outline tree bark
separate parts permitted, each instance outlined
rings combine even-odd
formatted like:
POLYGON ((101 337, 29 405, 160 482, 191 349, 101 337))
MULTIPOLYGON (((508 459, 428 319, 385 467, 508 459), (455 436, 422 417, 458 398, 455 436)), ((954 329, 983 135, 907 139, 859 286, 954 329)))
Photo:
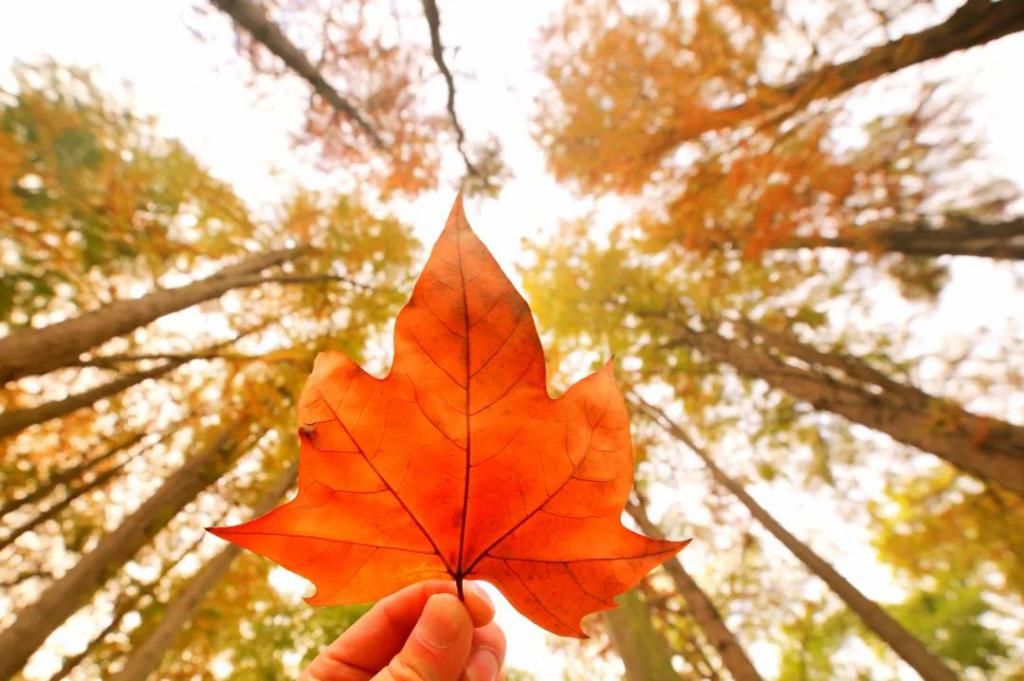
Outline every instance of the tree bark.
POLYGON ((115 601, 113 614, 110 622, 95 636, 91 639, 83 651, 74 655, 64 658, 61 668, 47 681, 59 681, 67 676, 87 657, 100 645, 107 636, 118 628, 124 618, 128 613, 138 609, 142 599, 153 595, 160 583, 194 550, 198 547, 205 535, 205 533, 172 560, 164 564, 158 576, 150 582, 143 584, 133 580, 135 586, 138 590, 132 595, 123 590, 115 601))
POLYGON ((483 179, 479 170, 472 162, 465 151, 465 131, 457 115, 455 107, 455 86, 453 76, 444 58, 444 52, 440 34, 440 12, 435 0, 421 0, 430 35, 432 56, 446 83, 447 89, 447 97, 446 108, 451 122, 456 134, 456 146, 463 160, 469 175, 483 179))
POLYGON ((750 513, 803 563, 832 589, 862 621, 868 629, 872 631, 891 648, 926 681, 956 681, 957 677, 940 659, 927 650, 923 644, 873 601, 865 596, 827 562, 783 527, 747 493, 741 484, 727 475, 714 462, 708 453, 697 445, 681 427, 673 421, 661 410, 645 402, 641 402, 641 407, 665 432, 682 442, 702 460, 711 473, 715 481, 727 489, 747 508, 750 513))
POLYGON ((635 588, 616 597, 618 608, 605 613, 605 620, 617 651, 624 664, 626 681, 678 681, 681 675, 672 667, 672 653, 667 643, 651 622, 649 608, 643 601, 635 588))
POLYGON ((68 491, 64 498, 15 528, 5 537, 0 542, 0 551, 12 544, 21 536, 47 521, 56 517, 77 499, 91 491, 102 487, 121 473, 130 460, 142 452, 138 452, 132 457, 119 464, 100 473, 88 482, 68 491))
POLYGON ((706 132, 738 125, 762 116, 773 117, 782 112, 785 116, 802 108, 814 100, 835 97, 859 85, 916 64, 943 57, 952 53, 980 45, 1024 29, 1024 0, 967 0, 945 22, 872 48, 859 57, 843 62, 828 65, 806 73, 783 85, 766 87, 743 103, 730 107, 709 111, 707 115, 683 128, 678 135, 681 141, 692 139, 706 132))
POLYGON ((117 394, 126 389, 150 379, 157 378, 181 366, 184 362, 179 360, 173 360, 152 369, 127 374, 107 383, 81 393, 76 394, 60 400, 51 401, 35 407, 6 412, 0 415, 0 438, 9 437, 31 426, 65 416, 77 410, 90 406, 103 399, 117 394))
POLYGON ((874 253, 898 253, 909 256, 936 257, 943 255, 956 255, 1015 260, 1024 260, 1024 218, 1019 217, 1000 222, 983 222, 959 216, 950 226, 935 227, 924 222, 877 226, 848 230, 835 237, 804 237, 791 240, 774 248, 782 249, 831 247, 874 253))
POLYGON ((52 474, 48 479, 40 483, 31 491, 26 494, 16 498, 12 498, 0 506, 0 518, 24 506, 45 498, 58 488, 80 478, 94 468, 121 452, 139 443, 145 436, 146 432, 138 432, 124 439, 110 447, 100 454, 52 474))
POLYGON ((18 672, 36 649, 71 615, 87 602, 108 579, 169 523, 172 518, 204 489, 226 472, 244 449, 237 443, 241 427, 238 423, 223 427, 203 448, 165 481, 162 486, 116 529, 104 536, 93 550, 86 555, 67 573, 48 587, 36 602, 21 611, 11 626, 0 634, 0 679, 6 679, 18 672))
POLYGON ((58 368, 74 364, 81 354, 112 338, 129 332, 165 315, 220 296, 231 289, 260 284, 261 280, 250 275, 295 259, 307 251, 305 246, 260 254, 221 270, 211 277, 175 289, 159 289, 137 299, 118 301, 68 320, 41 328, 25 329, 0 340, 0 385, 25 376, 43 374, 58 368))
POLYGON ((280 59, 294 72, 310 84, 318 95, 365 133, 377 150, 383 150, 387 147, 377 132, 353 104, 346 99, 333 87, 295 44, 291 42, 278 25, 270 21, 262 7, 252 0, 211 0, 212 4, 229 16, 236 25, 247 32, 259 43, 280 59))
MULTIPOLYGON (((232 544, 225 548, 192 577, 168 605, 160 621, 141 644, 135 647, 122 670, 112 677, 110 681, 145 681, 158 667, 162 658, 208 592, 224 577, 241 548, 232 544)), ((268 512, 293 485, 297 476, 298 466, 296 461, 280 474, 261 497, 255 506, 254 517, 268 512)))
POLYGON ((84 650, 74 655, 64 658, 60 669, 50 677, 49 681, 59 681, 65 678, 100 645, 105 638, 119 627, 124 617, 136 607, 144 596, 152 592, 155 583, 146 590, 132 597, 119 598, 116 603, 112 619, 96 636, 91 639, 84 650))
MULTIPOLYGON (((682 595, 694 620, 698 625, 707 641, 718 651, 724 665, 735 681, 762 681, 762 677, 753 665, 733 633, 729 630, 714 604, 685 569, 678 556, 664 562, 663 567, 672 579, 677 591, 682 595)), ((627 509, 644 534, 656 538, 665 538, 659 527, 651 521, 642 505, 630 504, 627 509)))
POLYGON ((956 403, 930 395, 912 386, 893 381, 858 358, 819 351, 787 334, 762 328, 746 321, 734 322, 735 336, 730 339, 713 330, 715 321, 705 321, 707 331, 677 326, 681 333, 672 345, 686 344, 715 361, 730 364, 743 375, 762 380, 819 409, 834 412, 852 421, 888 434, 896 440, 934 454, 965 472, 1024 495, 1024 427, 995 418, 974 414, 956 403))

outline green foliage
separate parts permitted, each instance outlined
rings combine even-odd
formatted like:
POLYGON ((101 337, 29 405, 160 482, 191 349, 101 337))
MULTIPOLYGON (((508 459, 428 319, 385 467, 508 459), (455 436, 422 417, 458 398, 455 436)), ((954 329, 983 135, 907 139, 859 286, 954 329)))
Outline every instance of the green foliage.
POLYGON ((813 679, 836 678, 835 653, 854 631, 857 625, 856 617, 849 611, 843 610, 822 616, 820 604, 806 603, 802 614, 783 625, 782 630, 786 642, 780 663, 778 681, 809 681, 813 679))
POLYGON ((57 307, 63 310, 90 308, 108 299, 118 275, 152 281, 171 268, 186 267, 201 257, 217 257, 239 250, 255 229, 245 207, 226 184, 210 176, 199 162, 178 143, 155 136, 152 121, 137 117, 97 87, 88 72, 47 62, 37 66, 17 65, 14 70, 15 90, 0 93, 0 242, 5 254, 0 282, 0 321, 15 326, 26 326, 35 314, 57 307))
POLYGON ((876 544, 881 558, 915 579, 935 579, 947 573, 958 574, 1012 599, 1024 599, 1024 504, 1019 497, 995 487, 979 489, 974 485, 959 482, 954 471, 943 467, 933 473, 890 487, 887 498, 872 506, 878 525, 876 544))
POLYGON ((956 663, 962 672, 973 669, 990 674, 999 668, 1000 661, 1007 656, 1008 649, 997 632, 983 624, 982 618, 993 609, 984 597, 984 586, 967 584, 962 575, 946 573, 932 576, 933 588, 915 590, 905 601, 890 609, 892 615, 937 654, 956 663))
MULTIPOLYGON (((56 555, 67 561, 91 549, 112 518, 122 518, 204 444, 202 435, 221 422, 235 422, 255 435, 244 441, 240 463, 157 534, 136 560, 169 571, 156 582, 128 577, 132 570, 110 565, 111 582, 91 606, 95 634, 106 624, 113 605, 145 590, 111 634, 92 642, 83 670, 112 669, 152 631, 167 606, 201 564, 215 553, 206 542, 201 552, 184 555, 177 537, 209 523, 211 510, 252 505, 275 472, 298 455, 294 403, 319 351, 338 348, 351 356, 380 360, 380 351, 368 352, 407 294, 418 245, 405 224, 370 207, 359 197, 298 192, 271 220, 255 220, 228 185, 211 177, 184 147, 155 135, 155 122, 135 117, 123 103, 100 90, 86 71, 49 64, 16 67, 14 92, 0 94, 0 243, 5 253, 0 275, 0 323, 10 327, 45 324, 47 313, 71 316, 98 305, 153 289, 164 274, 206 276, 211 270, 263 250, 301 244, 311 247, 301 258, 261 276, 286 281, 234 290, 196 310, 204 323, 166 324, 164 319, 126 339, 116 339, 98 354, 130 358, 112 366, 115 372, 162 361, 130 357, 213 350, 208 357, 65 419, 44 423, 5 443, 0 460, 0 480, 15 499, 29 492, 40 481, 97 453, 126 433, 168 431, 166 442, 150 437, 111 458, 84 478, 124 464, 117 476, 36 531, 33 543, 17 547, 1 578, 15 587, 10 598, 19 606, 33 600, 56 555)), ((276 592, 268 582, 269 563, 246 554, 234 562, 229 576, 206 599, 165 658, 160 678, 210 678, 212 663, 225 659, 238 679, 287 678, 366 609, 358 608, 311 609, 276 592)), ((18 512, 30 518, 82 482, 76 481, 18 512)), ((38 399, 13 386, 0 394, 4 408, 38 399)), ((84 369, 84 383, 106 381, 111 369, 84 369)), ((67 373, 38 379, 47 392, 59 386, 67 373)))
MULTIPOLYGON (((902 602, 885 606, 888 612, 929 649, 965 674, 981 674, 991 679, 1005 661, 1008 647, 997 632, 981 623, 981 618, 992 609, 985 600, 982 587, 966 585, 961 576, 946 574, 931 580, 932 588, 915 590, 902 602)), ((878 678, 879 663, 850 652, 843 656, 838 653, 857 639, 864 639, 896 677, 895 671, 891 665, 892 654, 882 642, 873 637, 853 613, 845 609, 830 611, 818 603, 805 603, 803 613, 786 623, 782 630, 785 645, 780 666, 779 681, 799 681, 829 678, 878 678)))
MULTIPOLYGON (((210 661, 224 653, 232 666, 230 679, 240 681, 263 679, 291 678, 366 611, 366 606, 311 608, 302 602, 289 599, 270 588, 266 575, 271 566, 265 559, 246 554, 239 557, 231 572, 209 598, 208 603, 193 620, 192 627, 199 627, 199 632, 192 632, 184 641, 187 646, 180 653, 190 658, 189 668, 200 671, 210 661)), ((185 665, 178 669, 172 662, 168 667, 182 678, 187 678, 185 665)))

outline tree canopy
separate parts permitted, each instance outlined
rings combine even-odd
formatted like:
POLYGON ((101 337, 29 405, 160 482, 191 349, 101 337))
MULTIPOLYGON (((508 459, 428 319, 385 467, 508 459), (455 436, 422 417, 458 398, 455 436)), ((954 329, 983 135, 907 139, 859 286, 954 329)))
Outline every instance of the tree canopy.
MULTIPOLYGON (((0 679, 291 679, 368 606, 314 608, 300 601, 308 585, 281 567, 206 534, 205 527, 243 523, 295 494, 300 441, 296 405, 318 352, 340 350, 376 376, 391 364, 391 330, 444 216, 431 211, 463 191, 470 221, 507 210, 539 176, 558 198, 525 195, 534 222, 515 234, 482 233, 532 308, 544 350, 551 397, 612 359, 630 413, 636 484, 622 521, 654 538, 693 538, 691 546, 616 599, 619 608, 585 620, 589 641, 547 640, 551 674, 535 654, 505 678, 758 679, 1015 679, 1024 669, 1024 413, 1021 399, 1024 224, 1019 179, 993 161, 993 147, 1021 141, 989 138, 969 64, 1008 52, 1024 59, 1024 0, 789 2, 758 0, 563 0, 528 27, 533 71, 502 73, 503 57, 461 49, 480 37, 519 29, 480 22, 468 36, 457 2, 213 0, 189 3, 180 26, 201 58, 244 78, 251 95, 287 102, 292 148, 317 165, 282 180, 284 199, 256 202, 206 164, 202 146, 177 140, 102 69, 37 56, 0 67, 0 679), (508 132, 479 124, 508 103, 482 102, 475 83, 500 77, 529 84, 531 150, 502 149, 508 132), (539 168, 505 166, 532 153, 539 168)), ((199 128, 217 113, 198 97, 183 103, 199 128)), ((17 10, 0 10, 0 24, 18 25, 17 10)))

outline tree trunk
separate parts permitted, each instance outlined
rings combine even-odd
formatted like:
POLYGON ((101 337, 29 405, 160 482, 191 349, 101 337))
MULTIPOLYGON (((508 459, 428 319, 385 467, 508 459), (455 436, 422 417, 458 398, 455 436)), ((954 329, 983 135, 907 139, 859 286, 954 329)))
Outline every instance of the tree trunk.
POLYGON ((116 603, 113 617, 100 633, 91 639, 84 650, 74 655, 64 658, 60 669, 52 675, 48 681, 59 681, 65 678, 87 657, 100 645, 105 638, 118 628, 126 615, 135 609, 143 597, 152 591, 152 586, 146 591, 131 597, 119 598, 116 603))
POLYGON ((91 491, 102 487, 120 474, 131 459, 142 452, 138 452, 132 457, 119 464, 100 473, 90 481, 68 491, 64 498, 15 528, 5 537, 0 542, 0 551, 12 544, 21 536, 47 521, 56 517, 77 499, 91 491))
POLYGON ((305 246, 256 255, 242 262, 225 268, 208 278, 175 289, 159 289, 137 299, 118 301, 68 320, 40 328, 21 330, 0 340, 0 385, 24 376, 42 374, 74 363, 81 354, 112 338, 129 332, 165 315, 217 297, 234 288, 256 285, 261 281, 251 275, 295 259, 308 250, 305 246))
POLYGON ((664 431, 682 442, 702 460, 711 473, 715 481, 730 491, 748 509, 750 513, 803 563, 832 589, 862 621, 864 625, 889 646, 926 681, 956 681, 957 677, 941 660, 926 649, 923 644, 873 601, 865 596, 814 551, 784 528, 748 494, 740 483, 725 474, 705 451, 696 444, 683 429, 659 409, 644 402, 641 407, 664 431))
POLYGON ((262 7, 252 0, 211 0, 212 4, 229 16, 236 25, 251 35, 255 40, 280 59, 295 73, 310 84, 319 96, 366 134, 378 150, 383 150, 386 146, 378 134, 356 107, 331 86, 298 46, 291 42, 278 25, 270 21, 262 7))
POLYGON ((667 643, 651 622, 649 609, 640 596, 636 588, 615 597, 619 607, 604 614, 604 616, 616 649, 625 666, 625 681, 678 681, 681 675, 672 667, 672 652, 667 643))
POLYGON ((150 379, 157 378, 184 364, 182 360, 173 360, 152 369, 127 374, 100 386, 59 400, 51 401, 35 407, 6 412, 0 415, 0 438, 11 436, 31 426, 65 416, 77 410, 90 406, 103 399, 117 394, 126 389, 150 379))
MULTIPOLYGON (((672 579, 678 592, 685 599, 690 613, 702 632, 708 643, 718 651, 724 665, 735 681, 762 681, 762 678, 733 634, 728 628, 715 606, 684 567, 680 559, 677 555, 662 565, 672 579)), ((656 538, 664 538, 663 532, 648 517, 642 505, 630 504, 627 510, 644 534, 656 538)))
MULTIPOLYGON (((112 677, 110 681, 145 681, 158 667, 162 658, 208 592, 212 589, 227 572, 240 551, 239 546, 231 544, 225 548, 189 580, 168 605, 160 621, 141 644, 135 647, 122 670, 112 677)), ((296 481, 298 466, 296 461, 280 474, 255 505, 254 517, 268 512, 296 481)))
POLYGON ((958 216, 950 226, 935 227, 924 222, 867 227, 845 231, 835 237, 806 237, 791 240, 775 248, 781 249, 831 247, 875 253, 898 253, 910 256, 933 257, 944 255, 957 255, 1016 260, 1024 260, 1024 218, 1019 217, 1001 222, 982 222, 958 216))
POLYGON ((198 547, 205 536, 205 533, 172 560, 164 564, 158 576, 150 582, 143 584, 133 580, 134 585, 138 589, 136 593, 132 594, 127 593, 127 589, 122 591, 115 602, 111 621, 95 636, 91 639, 83 651, 74 655, 64 658, 61 668, 47 681, 59 681, 67 676, 102 643, 105 638, 119 627, 124 618, 128 613, 139 609, 140 604, 144 598, 152 596, 159 585, 178 565, 198 547))
POLYGON ((712 360, 729 364, 748 377, 760 379, 819 409, 834 412, 852 421, 885 433, 897 440, 934 454, 970 474, 1024 495, 1024 427, 995 418, 974 414, 956 403, 930 395, 912 386, 893 381, 858 358, 820 351, 783 332, 769 330, 746 321, 734 322, 735 337, 728 338, 714 331, 715 320, 705 320, 706 330, 675 326, 683 331, 674 343, 689 345, 712 360))
POLYGON ((110 447, 100 454, 52 474, 47 480, 40 483, 31 491, 24 495, 16 498, 12 498, 0 506, 0 518, 26 505, 43 499, 51 494, 58 488, 80 478, 94 468, 121 452, 139 443, 145 436, 146 432, 138 432, 110 447))
POLYGON ((745 102, 734 106, 711 111, 679 132, 680 141, 691 139, 709 131, 736 126, 759 117, 785 116, 801 109, 814 100, 835 97, 859 85, 908 67, 989 42, 1024 29, 1024 0, 968 0, 943 23, 872 48, 859 57, 844 62, 828 65, 804 74, 781 86, 766 86, 745 102))
POLYGON ((232 424, 225 427, 192 458, 167 479, 162 486, 116 529, 104 536, 93 550, 86 555, 66 574, 48 587, 37 601, 20 612, 11 626, 0 634, 0 679, 7 679, 20 670, 31 655, 67 618, 75 612, 127 561, 169 523, 172 518, 204 489, 227 471, 243 450, 238 443, 240 424, 232 424))

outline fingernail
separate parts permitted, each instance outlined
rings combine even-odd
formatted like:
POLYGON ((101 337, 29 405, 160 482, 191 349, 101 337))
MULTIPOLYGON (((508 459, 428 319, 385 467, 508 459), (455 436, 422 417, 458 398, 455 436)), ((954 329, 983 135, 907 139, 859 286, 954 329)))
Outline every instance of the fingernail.
POLYGON ((468 681, 496 681, 499 670, 499 661, 495 652, 489 648, 480 648, 472 654, 467 664, 466 671, 466 676, 468 681))
POLYGON ((415 632, 424 643, 437 648, 447 648, 451 646, 457 641, 460 632, 459 623, 459 611, 463 607, 456 597, 449 594, 434 594, 428 600, 415 628, 415 632))

